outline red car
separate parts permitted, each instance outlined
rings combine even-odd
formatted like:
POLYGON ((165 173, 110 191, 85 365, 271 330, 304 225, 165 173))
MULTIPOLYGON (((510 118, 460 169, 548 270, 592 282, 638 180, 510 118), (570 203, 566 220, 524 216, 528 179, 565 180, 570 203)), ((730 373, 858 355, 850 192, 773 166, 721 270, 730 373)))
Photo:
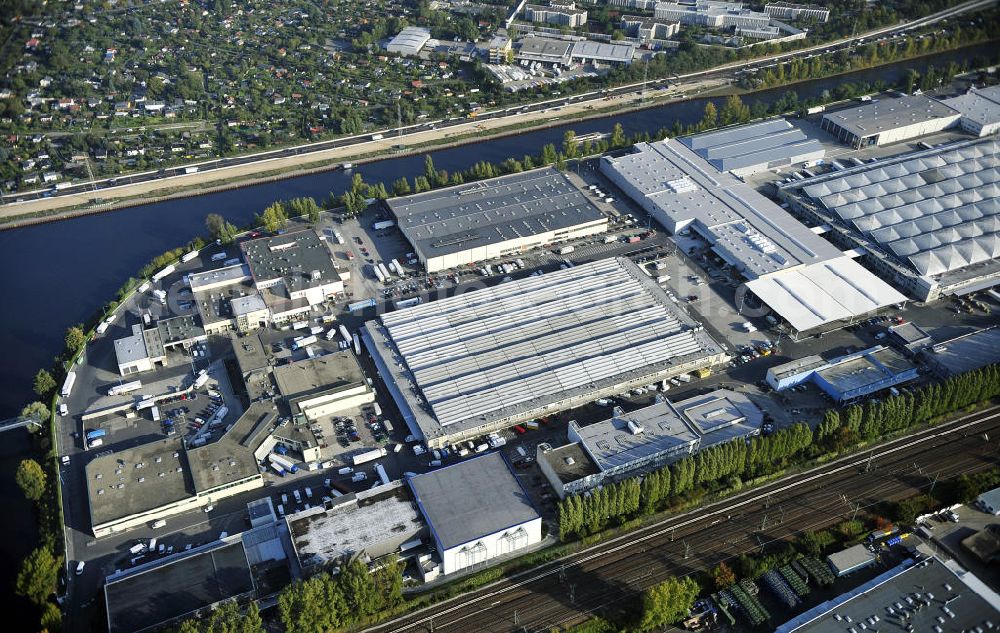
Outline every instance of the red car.
POLYGON ((524 426, 518 425, 514 427, 514 430, 519 434, 524 434, 528 431, 523 427, 524 426))
POLYGON ((250 233, 249 233, 248 237, 252 239, 255 238, 261 237, 262 233, 258 231, 254 231, 250 233))

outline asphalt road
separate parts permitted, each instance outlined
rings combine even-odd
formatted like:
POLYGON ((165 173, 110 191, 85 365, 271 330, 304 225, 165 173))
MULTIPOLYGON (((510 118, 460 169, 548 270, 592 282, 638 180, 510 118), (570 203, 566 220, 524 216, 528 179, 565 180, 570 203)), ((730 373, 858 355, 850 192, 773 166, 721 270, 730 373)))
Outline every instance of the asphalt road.
POLYGON ((355 145, 361 145, 375 141, 393 142, 394 137, 447 128, 487 120, 504 118, 517 119, 526 113, 553 110, 571 103, 577 104, 590 102, 599 103, 606 99, 678 84, 678 82, 728 76, 737 71, 749 71, 781 62, 793 57, 823 54, 850 47, 886 33, 908 31, 971 11, 995 4, 997 0, 970 0, 959 5, 907 23, 891 25, 828 43, 747 61, 736 62, 706 70, 675 76, 671 78, 623 85, 606 90, 601 90, 481 113, 473 120, 462 117, 455 117, 352 136, 230 158, 224 158, 193 164, 73 184, 56 191, 49 189, 3 195, 0 199, 5 203, 88 193, 98 198, 102 189, 175 177, 184 176, 192 169, 199 173, 355 145))
MULTIPOLYGON (((688 574, 801 532, 841 521, 879 502, 903 498, 929 488, 934 477, 947 478, 996 466, 1000 461, 997 433, 1000 428, 1000 407, 995 407, 884 445, 865 455, 851 456, 633 532, 511 578, 369 629, 381 633, 468 631, 496 632, 549 631, 552 627, 574 623, 599 610, 634 598, 639 592, 669 577, 688 574)), ((777 625, 785 614, 775 614, 777 625)))

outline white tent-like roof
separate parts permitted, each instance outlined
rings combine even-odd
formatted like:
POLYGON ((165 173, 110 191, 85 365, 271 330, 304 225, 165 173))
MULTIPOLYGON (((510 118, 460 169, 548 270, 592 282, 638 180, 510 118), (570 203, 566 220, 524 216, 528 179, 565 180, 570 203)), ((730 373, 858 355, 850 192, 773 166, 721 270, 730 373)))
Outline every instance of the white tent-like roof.
POLYGON ((781 272, 747 282, 747 287, 793 327, 797 331, 809 330, 831 322, 848 320, 887 306, 906 301, 906 297, 881 280, 870 273, 849 257, 843 256, 815 264, 781 272))

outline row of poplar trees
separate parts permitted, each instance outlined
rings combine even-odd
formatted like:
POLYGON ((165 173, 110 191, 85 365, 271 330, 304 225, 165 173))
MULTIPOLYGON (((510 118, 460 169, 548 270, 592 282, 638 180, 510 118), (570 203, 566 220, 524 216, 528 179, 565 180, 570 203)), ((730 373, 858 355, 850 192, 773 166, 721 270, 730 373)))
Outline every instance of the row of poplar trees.
POLYGON ((728 480, 733 477, 750 478, 769 473, 786 465, 789 459, 799 454, 812 443, 812 433, 807 425, 798 423, 767 437, 754 437, 748 442, 742 438, 708 448, 640 477, 632 477, 580 495, 572 495, 558 503, 560 539, 566 540, 574 536, 581 537, 601 531, 613 521, 621 522, 640 514, 653 512, 675 499, 720 481, 728 480))
POLYGON ((737 485, 743 481, 775 472, 802 458, 837 451, 862 441, 884 437, 1000 395, 1000 365, 991 365, 891 396, 828 411, 814 432, 802 422, 780 430, 768 437, 754 437, 749 442, 741 439, 714 446, 683 458, 666 467, 582 494, 570 496, 559 502, 559 533, 562 540, 585 536, 601 531, 613 521, 620 523, 637 516, 654 512, 685 496, 709 489, 719 483, 737 485))

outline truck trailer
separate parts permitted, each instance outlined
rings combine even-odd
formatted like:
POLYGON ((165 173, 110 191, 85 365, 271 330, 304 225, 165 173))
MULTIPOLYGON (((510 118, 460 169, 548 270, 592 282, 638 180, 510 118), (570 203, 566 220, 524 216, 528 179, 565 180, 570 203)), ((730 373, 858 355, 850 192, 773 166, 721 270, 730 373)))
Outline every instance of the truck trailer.
POLYGON ((382 458, 386 456, 387 452, 384 448, 380 447, 357 454, 352 457, 352 462, 355 466, 382 458))

